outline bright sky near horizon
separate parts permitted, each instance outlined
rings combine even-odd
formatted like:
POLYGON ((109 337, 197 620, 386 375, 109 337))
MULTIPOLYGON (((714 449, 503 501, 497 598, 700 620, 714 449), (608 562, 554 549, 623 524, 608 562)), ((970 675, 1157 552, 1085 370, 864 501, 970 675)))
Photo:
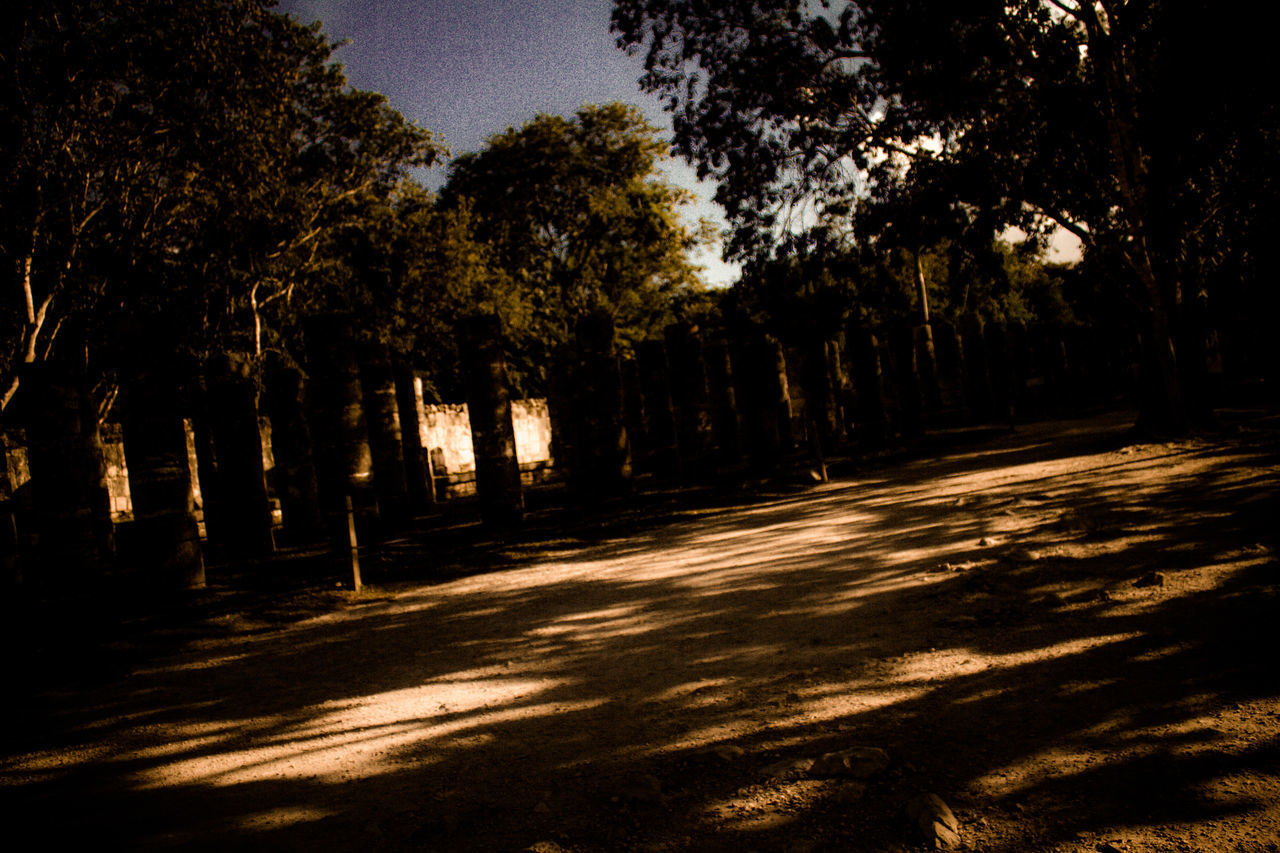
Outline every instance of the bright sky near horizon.
MULTIPOLYGON (((416 123, 439 135, 454 154, 480 150, 490 136, 522 125, 540 113, 571 115, 580 105, 620 101, 638 106, 650 122, 668 132, 671 126, 657 99, 640 91, 637 81, 643 70, 640 57, 630 57, 616 47, 609 28, 610 0, 284 0, 278 8, 305 22, 322 21, 325 33, 334 40, 350 40, 336 54, 353 86, 386 94, 391 106, 416 123)), ((710 200, 714 187, 698 182, 692 169, 678 159, 664 166, 670 181, 696 191, 700 201, 688 211, 693 220, 703 216, 723 227, 723 213, 710 200)), ((721 262, 718 247, 700 260, 709 284, 728 284, 737 278, 737 268, 721 262)), ((437 189, 446 176, 442 168, 425 175, 427 185, 437 189)))

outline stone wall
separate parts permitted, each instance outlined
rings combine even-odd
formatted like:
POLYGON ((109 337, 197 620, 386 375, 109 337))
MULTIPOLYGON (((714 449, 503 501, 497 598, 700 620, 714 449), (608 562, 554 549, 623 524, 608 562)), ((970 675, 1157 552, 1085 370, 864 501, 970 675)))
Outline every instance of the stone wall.
POLYGON ((0 454, 4 455, 0 463, 4 467, 0 472, 0 500, 8 501, 15 499, 17 494, 30 480, 30 472, 24 435, 20 429, 0 433, 0 454))
MULTIPOLYGON (((119 424, 108 423, 102 426, 102 438, 104 458, 107 470, 107 484, 110 497, 112 521, 119 524, 133 519, 127 467, 119 424)), ((186 434, 189 472, 193 497, 197 515, 203 532, 203 499, 199 479, 194 430, 191 420, 183 419, 186 434)), ((266 418, 260 418, 259 423, 262 440, 262 451, 265 470, 270 471, 274 464, 271 442, 270 423, 266 418)), ((272 499, 273 522, 277 526, 281 525, 279 502, 272 499)))
POLYGON ((551 449, 552 437, 550 416, 547 401, 541 398, 536 399, 518 400, 512 402, 513 416, 517 456, 522 468, 543 466, 548 467, 552 464, 552 453, 551 449))
MULTIPOLYGON (((448 492, 453 495, 469 494, 474 491, 475 462, 467 404, 430 404, 424 402, 421 379, 415 378, 415 392, 418 401, 421 445, 432 462, 434 475, 439 480, 447 476, 448 492)), ((528 480, 533 480, 553 463, 551 448, 551 424, 547 401, 540 398, 512 402, 517 459, 528 480)))
POLYGON ((104 424, 101 429, 101 434, 108 490, 110 496, 111 520, 116 523, 132 520, 132 504, 121 429, 118 424, 104 424))
MULTIPOLYGON (((467 404, 423 404, 420 378, 415 383, 420 412, 420 435, 423 448, 436 463, 436 476, 441 477, 440 462, 444 467, 450 495, 473 493, 475 465, 467 404)), ((535 480, 552 465, 550 416, 546 399, 531 399, 512 402, 518 459, 527 481, 535 480)), ((133 519, 127 467, 119 424, 104 424, 102 434, 112 521, 121 524, 133 519)), ((7 499, 30 479, 26 463, 26 448, 18 436, 4 441, 3 450, 7 489, 0 489, 0 499, 7 499)), ((193 428, 189 420, 185 421, 192 488, 198 519, 203 505, 199 479, 193 428)), ((264 467, 269 472, 274 465, 269 422, 264 418, 260 420, 264 467)), ((278 501, 272 500, 273 521, 278 526, 282 523, 278 501)))

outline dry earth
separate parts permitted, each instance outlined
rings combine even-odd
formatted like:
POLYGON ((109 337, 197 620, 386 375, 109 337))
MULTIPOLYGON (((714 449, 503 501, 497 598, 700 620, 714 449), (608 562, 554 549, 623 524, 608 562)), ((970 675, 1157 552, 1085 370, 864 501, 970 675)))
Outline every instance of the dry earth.
POLYGON ((0 777, 8 844, 156 850, 908 851, 929 846, 904 811, 920 792, 934 792, 953 808, 965 848, 986 851, 1199 851, 1280 849, 1280 672, 1277 668, 1277 421, 1255 414, 1233 433, 1170 443, 1130 444, 1124 417, 1044 424, 928 458, 871 468, 825 485, 767 493, 636 525, 627 535, 532 537, 461 567, 430 538, 402 542, 390 558, 400 577, 361 595, 293 593, 269 605, 208 607, 97 648, 78 646, 70 668, 11 640, 11 656, 42 661, 10 700, 0 777))

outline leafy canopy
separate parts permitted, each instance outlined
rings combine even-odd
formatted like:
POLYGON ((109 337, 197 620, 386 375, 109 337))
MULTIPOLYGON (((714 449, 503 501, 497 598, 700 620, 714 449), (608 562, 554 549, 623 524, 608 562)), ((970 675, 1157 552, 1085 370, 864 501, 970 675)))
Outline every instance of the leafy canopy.
POLYGON ((0 47, 0 247, 5 262, 0 294, 6 305, 0 366, 7 404, 17 387, 22 363, 85 350, 102 376, 109 366, 143 369, 159 354, 201 357, 217 347, 257 348, 276 343, 307 288, 318 279, 335 235, 359 226, 373 199, 387 196, 412 166, 430 164, 440 152, 430 134, 405 122, 379 95, 351 90, 330 58, 334 47, 318 30, 273 12, 269 0, 20 0, 5 6, 0 47))
POLYGON ((647 336, 666 321, 672 296, 700 285, 689 253, 709 238, 708 228, 691 229, 682 222, 679 209, 691 198, 687 192, 660 179, 658 167, 668 147, 635 108, 615 103, 602 106, 584 106, 571 118, 541 114, 523 126, 492 137, 482 152, 457 157, 441 196, 441 209, 467 212, 479 241, 491 248, 491 262, 506 273, 491 291, 475 294, 477 304, 499 312, 516 333, 544 353, 569 339, 574 319, 599 306, 611 310, 625 339, 647 336))

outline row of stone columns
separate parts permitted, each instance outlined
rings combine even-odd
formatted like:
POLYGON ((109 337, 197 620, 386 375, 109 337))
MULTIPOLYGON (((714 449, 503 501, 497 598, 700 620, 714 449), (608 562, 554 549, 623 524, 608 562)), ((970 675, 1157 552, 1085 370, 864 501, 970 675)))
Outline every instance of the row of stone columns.
POLYGON ((579 323, 576 348, 563 384, 574 392, 555 395, 560 463, 584 497, 626 492, 633 470, 670 482, 694 482, 747 463, 757 471, 771 471, 786 453, 805 445, 818 463, 852 437, 871 447, 934 427, 980 422, 1008 422, 1015 416, 1067 415, 1083 404, 1113 402, 1115 374, 1129 356, 1123 349, 1107 352, 1083 333, 1045 327, 983 323, 974 317, 957 327, 945 322, 877 331, 854 327, 839 340, 815 340, 788 351, 760 331, 750 331, 731 342, 719 337, 706 341, 689 325, 672 325, 661 339, 639 343, 632 358, 620 362, 612 344, 613 326, 607 315, 597 313, 579 323))
MULTIPOLYGON (((334 547, 346 548, 347 498, 351 499, 363 539, 376 539, 403 527, 415 512, 428 508, 435 495, 419 437, 417 397, 412 370, 394 368, 383 350, 359 352, 347 317, 312 317, 305 326, 306 371, 275 356, 258 366, 247 354, 221 354, 209 360, 198 377, 168 365, 150 365, 127 376, 121 397, 122 429, 135 521, 130 529, 131 561, 168 588, 203 585, 205 551, 220 559, 243 561, 270 556, 276 545, 261 429, 269 425, 275 492, 280 502, 283 540, 300 544, 332 538, 334 547), (197 471, 207 547, 201 547, 191 469, 197 471)), ((83 375, 53 363, 33 366, 25 373, 22 396, 30 470, 31 540, 37 544, 28 564, 39 567, 37 584, 48 589, 79 584, 112 563, 115 550, 98 420, 83 375)), ((477 483, 487 518, 497 523, 517 522, 523 509, 505 370, 496 329, 481 321, 470 333, 468 373, 477 463, 477 483)), ((19 541, 8 513, 0 541, 6 576, 14 578, 19 541)), ((6 512, 14 505, 5 491, 6 512)))
MULTIPOLYGON (((1016 413, 1062 414, 1081 404, 1107 401, 1131 354, 1108 349, 1081 332, 978 322, 883 331, 851 327, 841 340, 811 341, 789 352, 760 330, 707 339, 690 325, 674 325, 620 360, 610 314, 598 310, 579 319, 571 351, 555 373, 552 401, 558 464, 579 496, 591 500, 627 493, 637 472, 674 484, 703 481, 725 471, 771 472, 788 453, 802 446, 821 460, 851 436, 872 445, 938 425, 1007 420, 1016 413)), ((157 367, 129 378, 121 402, 139 561, 172 586, 201 585, 205 566, 196 527, 185 418, 191 420, 208 544, 216 557, 241 560, 268 556, 275 548, 259 417, 271 424, 274 491, 280 500, 285 541, 300 543, 331 537, 335 548, 344 547, 348 497, 364 537, 378 538, 402 526, 434 498, 429 465, 420 443, 412 372, 396 366, 379 350, 360 352, 345 316, 314 317, 305 324, 306 372, 277 358, 258 368, 245 354, 222 354, 210 360, 199 380, 157 367)), ((74 584, 110 561, 114 546, 97 419, 83 375, 58 363, 32 366, 23 381, 35 527, 47 585, 74 584)), ((523 520, 524 503, 500 327, 495 317, 475 317, 464 323, 464 364, 481 510, 486 523, 507 527, 523 520)))
POLYGON ((855 383, 858 421, 854 433, 873 441, 881 441, 890 433, 914 435, 929 427, 1008 421, 1018 418, 1071 414, 1084 406, 1111 404, 1132 389, 1124 386, 1131 380, 1137 343, 1096 340, 1083 329, 982 322, 979 318, 967 318, 958 325, 933 323, 927 335, 920 330, 890 330, 887 337, 869 329, 851 328, 847 335, 855 383))
POLYGON ((678 323, 666 329, 663 339, 639 342, 631 358, 620 358, 615 346, 613 320, 606 311, 595 311, 579 319, 574 346, 556 371, 551 402, 557 446, 557 462, 572 488, 584 501, 620 495, 630 490, 634 474, 643 473, 669 484, 700 482, 747 464, 770 471, 793 445, 792 418, 785 357, 778 343, 762 334, 741 343, 719 337, 705 342, 694 327, 678 323))

